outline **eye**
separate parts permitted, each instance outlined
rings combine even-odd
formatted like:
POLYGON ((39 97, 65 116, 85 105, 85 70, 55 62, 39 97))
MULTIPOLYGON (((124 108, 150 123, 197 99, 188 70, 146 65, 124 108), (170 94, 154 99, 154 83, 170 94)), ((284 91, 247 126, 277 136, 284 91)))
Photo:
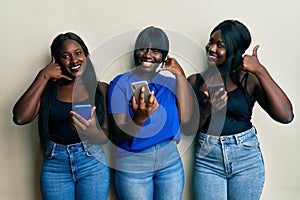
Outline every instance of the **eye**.
POLYGON ((147 50, 147 48, 142 48, 144 49, 139 49, 138 51, 142 52, 146 52, 147 50))
POLYGON ((65 59, 70 59, 70 56, 68 54, 64 54, 60 56, 62 57, 60 58, 65 59))
POLYGON ((150 50, 155 54, 158 54, 162 52, 158 49, 157 49, 154 48, 150 50))
POLYGON ((218 49, 219 48, 225 49, 225 45, 221 43, 219 43, 218 45, 218 49))
POLYGON ((79 56, 83 53, 81 51, 77 51, 76 54, 78 56, 79 56))

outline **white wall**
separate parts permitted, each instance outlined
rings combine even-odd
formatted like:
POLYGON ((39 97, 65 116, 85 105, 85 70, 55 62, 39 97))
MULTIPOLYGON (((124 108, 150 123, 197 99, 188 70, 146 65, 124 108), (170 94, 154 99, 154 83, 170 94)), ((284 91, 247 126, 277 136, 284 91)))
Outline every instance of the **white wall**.
MULTIPOLYGON (((79 34, 85 40, 91 51, 107 40, 126 31, 143 28, 148 25, 155 25, 166 29, 173 30, 188 37, 202 47, 206 44, 211 29, 222 20, 230 18, 238 19, 246 24, 252 33, 253 42, 249 50, 249 54, 256 43, 261 45, 258 54, 260 60, 267 68, 272 76, 286 92, 293 103, 295 115, 293 123, 286 125, 282 125, 273 121, 256 105, 253 122, 258 130, 266 166, 266 182, 262 196, 264 200, 298 199, 300 194, 300 158, 298 154, 300 137, 298 120, 300 95, 299 90, 300 80, 298 76, 299 71, 298 56, 300 44, 299 8, 300 4, 299 0, 288 0, 282 1, 262 0, 243 1, 239 0, 215 1, 193 0, 156 0, 148 1, 134 0, 120 1, 88 0, 84 1, 74 0, 54 0, 50 1, 32 0, 23 1, 11 0, 2 0, 0 11, 0 23, 1 27, 0 36, 0 56, 2 76, 0 80, 1 95, 0 104, 0 199, 11 200, 25 200, 40 199, 39 192, 39 169, 41 157, 39 151, 36 121, 28 125, 21 127, 14 125, 11 119, 12 108, 15 102, 29 85, 38 71, 50 61, 49 46, 53 38, 60 32, 73 31, 79 34)), ((186 177, 186 185, 183 199, 191 200, 192 156, 192 147, 183 154, 186 177)), ((103 79, 107 81, 117 73, 120 66, 105 75, 103 79)), ((113 190, 110 194, 110 199, 114 199, 113 190)), ((183 138, 183 142, 189 142, 189 138, 183 138)), ((190 71, 186 68, 188 76, 190 71)))

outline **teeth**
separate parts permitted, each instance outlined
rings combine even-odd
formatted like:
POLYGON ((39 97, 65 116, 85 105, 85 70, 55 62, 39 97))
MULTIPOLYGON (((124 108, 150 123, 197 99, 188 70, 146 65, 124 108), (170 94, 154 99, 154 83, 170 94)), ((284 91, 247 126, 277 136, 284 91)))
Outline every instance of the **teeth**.
POLYGON ((73 70, 77 70, 76 69, 80 68, 81 65, 78 65, 70 68, 73 70))

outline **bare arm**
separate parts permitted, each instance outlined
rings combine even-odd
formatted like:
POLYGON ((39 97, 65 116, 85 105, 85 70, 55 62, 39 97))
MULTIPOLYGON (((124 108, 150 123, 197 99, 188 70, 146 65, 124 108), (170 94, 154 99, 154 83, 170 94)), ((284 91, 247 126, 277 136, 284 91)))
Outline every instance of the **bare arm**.
POLYGON ((258 102, 267 113, 275 120, 281 123, 288 123, 292 121, 294 116, 293 111, 292 105, 290 101, 284 92, 277 84, 272 78, 266 69, 259 61, 257 57, 257 50, 259 46, 257 44, 253 50, 253 55, 246 55, 243 60, 243 64, 242 69, 251 72, 256 76, 252 76, 250 81, 252 80, 255 84, 254 93, 256 98, 258 102))
POLYGON ((193 109, 192 93, 192 89, 189 84, 187 80, 184 72, 182 68, 176 60, 175 58, 168 57, 166 61, 166 67, 165 67, 160 70, 165 70, 169 71, 173 74, 174 74, 176 78, 177 104, 179 112, 180 119, 182 123, 185 123, 189 121, 192 115, 193 109))
POLYGON ((13 119, 14 123, 18 125, 22 125, 26 124, 30 122, 36 117, 39 112, 40 104, 40 99, 43 92, 49 80, 51 79, 55 81, 61 78, 66 78, 64 79, 70 80, 70 78, 62 74, 60 66, 56 63, 55 62, 54 58, 53 58, 50 64, 49 64, 44 68, 40 71, 32 83, 29 87, 16 103, 13 109, 13 119))

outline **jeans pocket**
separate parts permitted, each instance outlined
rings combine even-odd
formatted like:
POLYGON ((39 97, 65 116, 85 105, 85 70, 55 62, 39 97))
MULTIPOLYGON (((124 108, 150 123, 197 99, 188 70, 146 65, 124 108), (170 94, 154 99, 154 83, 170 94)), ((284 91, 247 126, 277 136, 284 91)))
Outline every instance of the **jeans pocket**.
POLYGON ((87 145, 86 150, 86 156, 90 157, 91 156, 96 156, 103 153, 103 150, 101 145, 97 145, 93 144, 94 145, 87 145))
POLYGON ((259 143, 258 139, 256 135, 254 135, 242 141, 240 142, 242 143, 240 143, 243 148, 251 150, 253 149, 257 149, 259 147, 259 143))

